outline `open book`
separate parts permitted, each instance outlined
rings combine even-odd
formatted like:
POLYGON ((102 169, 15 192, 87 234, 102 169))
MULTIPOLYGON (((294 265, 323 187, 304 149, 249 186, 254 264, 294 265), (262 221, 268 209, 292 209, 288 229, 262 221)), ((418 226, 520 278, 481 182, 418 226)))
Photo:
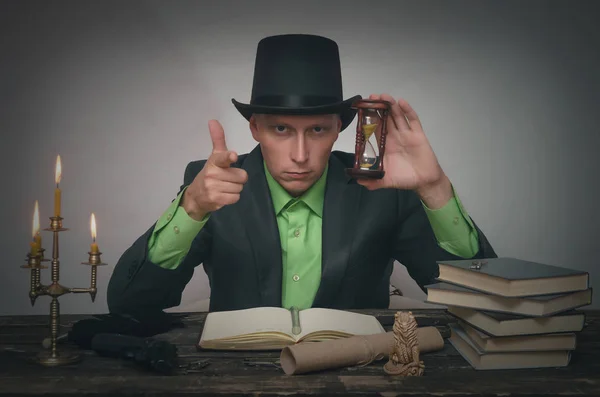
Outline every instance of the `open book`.
POLYGON ((207 315, 203 329, 198 342, 198 347, 203 349, 226 350, 278 350, 290 345, 305 341, 321 341, 342 338, 357 335, 372 335, 386 332, 380 323, 374 316, 340 310, 319 308, 314 308, 299 310, 276 307, 258 307, 248 309, 218 312, 212 312, 207 315))

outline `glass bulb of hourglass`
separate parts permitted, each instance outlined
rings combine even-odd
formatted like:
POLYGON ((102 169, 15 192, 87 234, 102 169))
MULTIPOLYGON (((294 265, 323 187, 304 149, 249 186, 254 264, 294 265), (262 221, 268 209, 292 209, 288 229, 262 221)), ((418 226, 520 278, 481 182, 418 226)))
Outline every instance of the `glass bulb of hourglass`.
POLYGON ((377 124, 364 124, 362 128, 365 139, 365 147, 360 160, 360 167, 364 169, 369 169, 376 163, 377 157, 374 149, 370 142, 370 138, 377 127, 377 124))
POLYGON ((375 163, 377 159, 376 154, 374 149, 369 141, 366 141, 365 146, 365 148, 361 156, 360 161, 360 167, 363 169, 370 169, 375 163))

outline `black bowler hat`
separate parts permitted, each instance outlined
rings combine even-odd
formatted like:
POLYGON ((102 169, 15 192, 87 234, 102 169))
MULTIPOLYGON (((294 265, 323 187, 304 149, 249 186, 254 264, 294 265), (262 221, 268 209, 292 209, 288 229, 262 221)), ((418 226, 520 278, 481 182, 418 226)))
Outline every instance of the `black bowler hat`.
POLYGON ((335 41, 321 36, 301 34, 286 34, 263 38, 258 44, 255 65, 251 99, 248 105, 232 99, 233 104, 248 121, 253 113, 297 115, 332 114, 340 114, 343 130, 350 124, 357 111, 350 108, 353 101, 362 98, 359 94, 344 101, 342 91, 342 84, 340 60, 338 46, 335 41))

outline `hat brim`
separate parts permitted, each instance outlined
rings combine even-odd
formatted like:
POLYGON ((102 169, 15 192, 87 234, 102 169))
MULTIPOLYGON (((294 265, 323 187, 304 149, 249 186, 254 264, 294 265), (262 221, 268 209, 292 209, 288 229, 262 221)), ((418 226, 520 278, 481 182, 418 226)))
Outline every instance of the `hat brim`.
POLYGON ((335 103, 317 106, 303 107, 296 107, 292 108, 288 107, 266 106, 256 105, 241 103, 232 98, 232 102, 236 108, 246 120, 250 120, 252 114, 296 115, 306 115, 329 114, 339 114, 342 124, 340 131, 343 131, 353 120, 357 112, 356 109, 351 108, 352 103, 357 100, 362 99, 362 95, 357 95, 343 101, 335 103))

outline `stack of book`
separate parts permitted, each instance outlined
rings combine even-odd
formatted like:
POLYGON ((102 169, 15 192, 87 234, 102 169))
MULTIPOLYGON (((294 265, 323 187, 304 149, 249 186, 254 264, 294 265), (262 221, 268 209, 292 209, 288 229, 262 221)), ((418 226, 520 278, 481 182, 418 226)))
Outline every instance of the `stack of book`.
POLYGON ((587 272, 512 258, 491 258, 483 260, 463 260, 439 262, 439 283, 427 285, 427 302, 445 305, 457 321, 451 324, 450 342, 456 349, 474 368, 479 370, 554 367, 566 367, 576 346, 576 333, 584 328, 585 314, 578 309, 592 303, 592 290, 587 272))

